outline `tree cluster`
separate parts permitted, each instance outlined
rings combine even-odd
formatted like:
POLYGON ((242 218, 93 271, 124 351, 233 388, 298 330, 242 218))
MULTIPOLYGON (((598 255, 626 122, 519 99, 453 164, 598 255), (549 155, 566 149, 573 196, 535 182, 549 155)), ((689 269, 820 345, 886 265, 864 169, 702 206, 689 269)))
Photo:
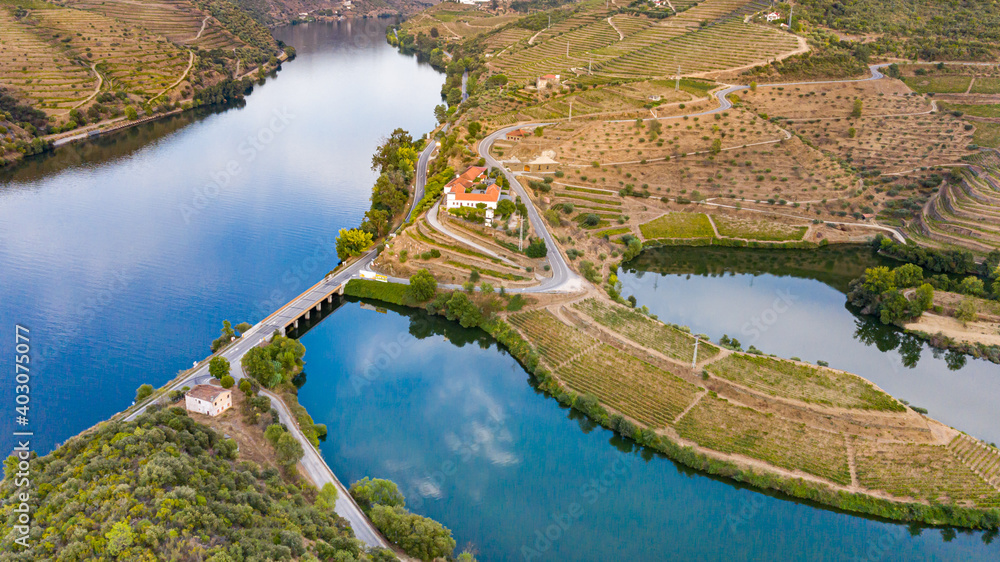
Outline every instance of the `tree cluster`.
POLYGON ((389 540, 400 547, 409 555, 420 560, 428 561, 443 557, 450 557, 455 548, 457 542, 452 538, 450 530, 434 520, 414 514, 405 509, 405 498, 393 482, 382 479, 370 479, 366 477, 352 484, 349 491, 354 499, 375 525, 389 540))
POLYGON ((0 484, 3 517, 0 526, 0 548, 6 560, 157 560, 162 559, 232 561, 305 559, 310 557, 348 561, 371 560, 362 543, 352 537, 346 523, 330 510, 312 504, 316 491, 283 479, 276 469, 263 470, 254 463, 238 460, 235 442, 192 420, 182 408, 152 409, 133 422, 110 421, 73 438, 49 454, 31 459, 31 507, 34 521, 28 549, 14 545, 12 508, 17 506, 16 495, 24 489, 14 485, 17 462, 12 455, 5 463, 5 478, 0 484))

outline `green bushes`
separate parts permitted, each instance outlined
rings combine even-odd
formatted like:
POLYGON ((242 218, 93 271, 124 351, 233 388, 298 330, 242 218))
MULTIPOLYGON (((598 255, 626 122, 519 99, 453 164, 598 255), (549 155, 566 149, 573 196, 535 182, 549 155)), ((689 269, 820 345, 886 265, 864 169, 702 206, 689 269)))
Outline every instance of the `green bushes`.
POLYGON ((385 535, 387 539, 401 548, 409 555, 421 560, 428 561, 441 557, 449 557, 455 549, 456 543, 448 529, 434 520, 414 514, 405 509, 405 498, 399 491, 395 483, 382 479, 370 479, 366 477, 352 484, 350 491, 351 495, 377 528, 385 535))
POLYGON ((169 408, 143 414, 133 422, 112 421, 102 424, 68 440, 49 454, 31 459, 33 523, 47 532, 24 548, 14 545, 13 519, 7 517, 21 488, 15 487, 10 468, 0 486, 0 500, 6 510, 0 529, 0 552, 15 553, 24 560, 43 560, 58 556, 85 560, 114 559, 122 560, 171 559, 180 551, 203 560, 239 560, 251 553, 263 560, 287 560, 292 558, 359 559, 364 545, 352 537, 332 510, 317 509, 306 490, 294 481, 282 479, 277 469, 262 469, 252 462, 235 462, 235 443, 187 416, 182 408, 169 408))
POLYGON ((399 305, 405 304, 408 290, 409 290, 407 285, 396 283, 387 283, 365 279, 351 279, 344 288, 344 295, 362 298, 367 298, 379 300, 399 305))

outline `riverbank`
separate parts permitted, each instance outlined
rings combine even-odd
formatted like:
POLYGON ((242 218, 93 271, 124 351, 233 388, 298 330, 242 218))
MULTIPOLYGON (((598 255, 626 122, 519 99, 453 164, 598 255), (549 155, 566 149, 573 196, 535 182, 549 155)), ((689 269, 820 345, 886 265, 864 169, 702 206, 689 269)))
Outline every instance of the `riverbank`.
MULTIPOLYGON (((548 395, 588 416, 595 422, 692 468, 835 508, 889 519, 978 528, 995 528, 1000 520, 997 508, 964 505, 960 498, 906 496, 887 492, 911 485, 916 473, 908 473, 905 454, 891 460, 877 460, 885 451, 873 451, 871 424, 910 443, 900 445, 945 454, 969 437, 912 411, 854 375, 773 359, 760 359, 703 344, 698 369, 684 369, 682 361, 638 347, 633 338, 643 335, 603 326, 614 345, 598 344, 581 325, 565 325, 566 316, 579 315, 579 309, 559 307, 555 313, 542 309, 514 314, 501 313, 478 324, 500 342, 526 369, 548 395), (778 397, 761 390, 752 379, 735 383, 713 365, 714 361, 772 361, 820 376, 848 377, 858 393, 843 395, 837 400, 878 399, 865 408, 824 405, 788 396, 797 391, 794 386, 778 397), (709 443, 727 443, 738 446, 747 439, 768 441, 767 433, 752 439, 746 432, 755 428, 733 429, 732 421, 755 410, 771 414, 761 420, 791 416, 797 421, 790 426, 770 428, 793 442, 785 444, 784 454, 754 457, 752 449, 731 449, 727 452, 709 447, 683 418, 699 420, 718 407, 730 412, 719 427, 731 427, 709 443), (665 426, 648 420, 655 410, 648 402, 673 393, 659 391, 650 395, 647 387, 621 377, 651 369, 672 382, 674 390, 689 388, 690 404, 676 404, 665 426), (609 366, 592 371, 607 380, 648 406, 637 409, 626 407, 615 389, 585 384, 581 391, 578 364, 594 352, 617 357, 609 366), (905 475, 875 488, 865 486, 873 482, 869 471, 878 467, 901 469, 905 475), (830 447, 845 451, 842 467, 831 471, 830 447), (830 435, 832 426, 839 438, 814 451, 817 435, 830 435), (541 325, 538 335, 527 335, 533 328, 526 318, 541 325)), ((353 280, 345 292, 403 305, 400 288, 353 280)), ((956 476, 935 470, 935 477, 943 479, 922 493, 957 489, 947 483, 956 476)), ((607 302, 611 316, 637 313, 607 302)), ((436 306, 423 306, 433 312, 449 311, 436 306)), ((1000 491, 994 488, 992 501, 1000 499, 1000 491)), ((809 389, 808 378, 801 380, 803 388, 809 389)), ((688 337, 672 331, 674 339, 688 337)), ((658 332, 672 329, 659 324, 658 332)), ((979 489, 992 489, 984 481, 979 489)), ((961 485, 974 485, 972 479, 961 485)))

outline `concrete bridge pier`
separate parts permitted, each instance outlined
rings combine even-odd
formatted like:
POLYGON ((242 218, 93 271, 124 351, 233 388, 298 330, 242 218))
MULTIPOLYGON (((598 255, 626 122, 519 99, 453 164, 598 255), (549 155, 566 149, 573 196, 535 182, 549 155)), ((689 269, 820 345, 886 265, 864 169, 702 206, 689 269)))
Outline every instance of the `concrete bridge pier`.
POLYGON ((333 302, 333 296, 332 294, 327 297, 327 303, 332 304, 333 302))
POLYGON ((310 318, 311 309, 305 312, 304 317, 307 320, 311 319, 310 318))

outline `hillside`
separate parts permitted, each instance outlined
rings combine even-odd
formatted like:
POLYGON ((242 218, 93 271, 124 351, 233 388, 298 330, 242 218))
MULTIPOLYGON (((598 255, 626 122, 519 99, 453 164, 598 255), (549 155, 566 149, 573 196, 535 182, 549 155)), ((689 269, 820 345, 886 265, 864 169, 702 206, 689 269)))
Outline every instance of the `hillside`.
POLYGON ((82 433, 51 453, 30 462, 33 523, 29 549, 14 548, 15 494, 25 490, 15 486, 16 464, 11 456, 5 463, 5 477, 0 486, 2 531, 0 559, 13 561, 47 559, 56 555, 65 560, 143 560, 166 559, 205 560, 288 560, 312 558, 347 560, 370 559, 345 523, 319 500, 315 489, 282 476, 281 471, 244 460, 235 443, 191 418, 180 408, 170 408, 142 415, 134 422, 109 422, 82 433))
POLYGON ((90 123, 129 120, 181 107, 224 100, 239 96, 249 85, 229 86, 238 67, 242 73, 268 62, 275 65, 280 49, 267 28, 229 0, 148 0, 137 2, 122 0, 66 0, 62 2, 2 0, 0 4, 0 45, 5 55, 0 63, 0 112, 0 125, 8 130, 0 143, 0 163, 33 153, 17 143, 27 137, 41 137, 70 131, 90 123))

